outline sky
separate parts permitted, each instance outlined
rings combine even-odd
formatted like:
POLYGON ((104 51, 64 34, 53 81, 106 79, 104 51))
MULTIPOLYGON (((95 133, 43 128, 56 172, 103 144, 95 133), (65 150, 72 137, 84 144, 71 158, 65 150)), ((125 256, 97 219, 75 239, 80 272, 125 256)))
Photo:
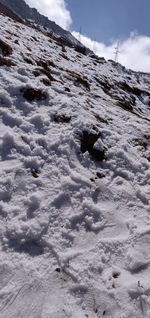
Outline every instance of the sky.
POLYGON ((149 20, 150 8, 150 0, 94 0, 66 0, 67 6, 71 13, 72 17, 72 29, 79 31, 80 25, 83 33, 89 37, 108 44, 112 40, 119 38, 125 39, 123 38, 129 37, 131 32, 136 31, 140 34, 150 36, 149 20))
POLYGON ((150 0, 101 0, 24 0, 31 6, 37 8, 39 12, 47 16, 65 29, 71 31, 74 36, 81 40, 81 42, 93 50, 98 56, 103 56, 107 59, 114 59, 115 55, 115 48, 119 45, 119 50, 118 61, 128 68, 138 71, 150 72, 150 31, 149 24, 150 4, 150 0))

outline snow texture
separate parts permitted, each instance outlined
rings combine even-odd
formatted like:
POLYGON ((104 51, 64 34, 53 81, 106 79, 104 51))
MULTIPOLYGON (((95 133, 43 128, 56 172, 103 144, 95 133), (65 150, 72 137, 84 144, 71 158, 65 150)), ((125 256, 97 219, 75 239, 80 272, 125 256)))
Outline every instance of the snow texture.
POLYGON ((0 318, 79 318, 90 317, 133 318, 150 317, 150 167, 150 74, 140 74, 127 70, 120 65, 92 55, 83 54, 72 48, 66 47, 46 34, 12 20, 0 14, 0 161, 0 318), (12 47, 12 52, 5 48, 12 47))

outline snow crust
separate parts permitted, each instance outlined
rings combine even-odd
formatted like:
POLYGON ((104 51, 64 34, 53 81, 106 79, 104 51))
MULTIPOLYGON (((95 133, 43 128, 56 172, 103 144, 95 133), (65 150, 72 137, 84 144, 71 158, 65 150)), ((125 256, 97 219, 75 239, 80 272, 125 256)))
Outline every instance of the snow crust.
POLYGON ((149 128, 150 118, 150 78, 148 74, 140 74, 132 72, 110 61, 82 54, 70 48, 65 48, 44 34, 1 15, 0 20, 1 40, 12 46, 13 52, 8 58, 15 64, 11 66, 0 66, 0 271, 0 318, 7 318, 76 318, 90 317, 133 318, 150 317, 150 170, 150 132, 149 128), (40 97, 28 101, 23 94, 28 89, 44 92, 44 98, 40 97), (98 151, 89 150, 89 143, 93 136, 98 136, 93 148, 98 151), (49 66, 39 66, 39 61, 49 62, 49 66), (84 144, 88 135, 88 145, 84 144), (98 154, 104 155, 101 161, 98 154))

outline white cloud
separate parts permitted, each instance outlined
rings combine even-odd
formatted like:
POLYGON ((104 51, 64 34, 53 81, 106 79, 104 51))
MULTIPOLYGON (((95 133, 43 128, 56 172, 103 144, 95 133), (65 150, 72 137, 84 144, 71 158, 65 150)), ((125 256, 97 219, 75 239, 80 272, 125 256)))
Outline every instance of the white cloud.
POLYGON ((66 7, 65 0, 25 0, 26 3, 30 6, 35 8, 42 14, 46 16, 51 20, 54 21, 59 25, 65 29, 69 29, 70 26, 72 21, 71 18, 70 12, 68 11, 66 7))
MULTIPOLYGON (((129 38, 124 41, 120 42, 119 52, 119 62, 128 68, 132 69, 136 71, 150 72, 150 37, 146 36, 140 36, 134 33, 132 33, 129 38)), ((117 42, 112 43, 111 45, 107 46, 104 43, 96 42, 85 36, 81 35, 80 34, 76 32, 71 33, 78 39, 80 39, 83 44, 95 52, 98 56, 103 56, 107 59, 114 59, 117 42)))

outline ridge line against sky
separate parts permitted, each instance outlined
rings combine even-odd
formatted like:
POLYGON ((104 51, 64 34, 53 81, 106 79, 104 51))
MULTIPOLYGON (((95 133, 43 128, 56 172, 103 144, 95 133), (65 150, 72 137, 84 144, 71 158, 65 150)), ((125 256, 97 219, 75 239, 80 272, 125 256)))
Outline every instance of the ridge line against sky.
MULTIPOLYGON (((74 31, 72 29, 72 17, 65 0, 25 0, 26 3, 32 7, 34 7, 42 14, 46 15, 50 20, 54 21, 58 24, 65 29, 72 31, 72 33, 76 38, 81 40, 82 43, 94 51, 98 56, 103 56, 107 59, 114 59, 115 53, 115 48, 117 43, 119 39, 115 40, 109 44, 105 44, 104 42, 96 41, 85 35, 79 35, 78 30, 74 31)), ((125 40, 120 41, 120 45, 119 50, 120 50, 119 57, 119 62, 128 68, 130 68, 136 71, 150 72, 150 37, 145 35, 138 35, 137 32, 133 31, 128 38, 124 39, 125 40)))

